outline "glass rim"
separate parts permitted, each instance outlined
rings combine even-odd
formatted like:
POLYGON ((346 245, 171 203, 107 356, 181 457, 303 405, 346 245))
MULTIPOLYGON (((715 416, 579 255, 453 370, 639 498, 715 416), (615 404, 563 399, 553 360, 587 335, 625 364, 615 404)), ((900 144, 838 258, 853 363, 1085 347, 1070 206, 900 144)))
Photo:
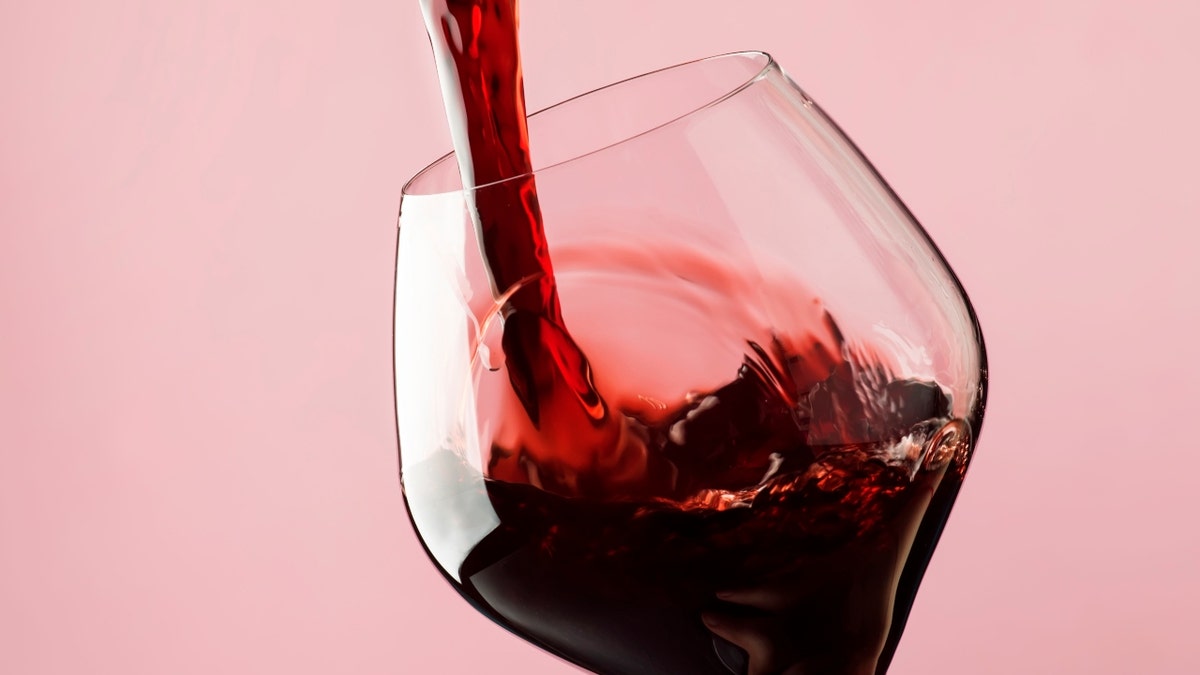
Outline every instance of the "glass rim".
POLYGON ((425 166, 408 180, 401 189, 401 197, 428 197, 477 191, 511 181, 523 179, 563 165, 569 164, 627 143, 672 125, 717 105, 737 95, 779 67, 770 53, 760 50, 744 50, 719 54, 674 64, 622 79, 562 100, 528 115, 530 119, 580 100, 635 81, 694 65, 737 57, 756 59, 762 63, 761 67, 751 75, 712 99, 704 101, 682 113, 616 140, 517 175, 468 188, 422 192, 411 189, 420 179, 444 162, 448 161, 457 154, 452 150, 425 166))

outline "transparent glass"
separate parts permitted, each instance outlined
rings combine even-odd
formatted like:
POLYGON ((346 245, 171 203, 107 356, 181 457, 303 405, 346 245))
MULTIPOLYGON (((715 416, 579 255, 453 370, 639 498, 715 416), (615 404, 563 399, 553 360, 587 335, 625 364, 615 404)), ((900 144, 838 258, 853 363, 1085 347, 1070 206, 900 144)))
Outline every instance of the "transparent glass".
POLYGON ((406 184, 401 202, 395 301, 395 377, 403 491, 413 526, 434 563, 469 602, 507 629, 580 666, 602 673, 885 672, 978 438, 986 394, 985 354, 980 329, 964 290, 926 233, 851 141, 765 53, 723 55, 649 73, 562 103, 529 117, 534 172, 566 325, 591 362, 598 389, 644 436, 675 453, 663 461, 678 492, 640 497, 594 490, 565 494, 530 459, 544 440, 514 402, 501 343, 506 289, 492 289, 452 154, 435 162, 406 184), (801 455, 785 444, 768 453, 745 426, 701 427, 705 411, 726 401, 723 387, 754 370, 784 391, 801 455))

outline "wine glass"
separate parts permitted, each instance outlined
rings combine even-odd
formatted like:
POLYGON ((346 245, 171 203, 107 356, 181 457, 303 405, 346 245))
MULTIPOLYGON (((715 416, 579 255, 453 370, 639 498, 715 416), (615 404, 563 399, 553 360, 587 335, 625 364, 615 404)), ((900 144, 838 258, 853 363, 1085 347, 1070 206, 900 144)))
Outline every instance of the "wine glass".
POLYGON ((395 306, 395 382, 403 493, 412 523, 431 560, 466 600, 498 624, 570 662, 599 673, 882 673, 887 670, 929 559, 958 492, 980 431, 986 394, 986 359, 979 325, 963 289, 926 233, 856 147, 766 53, 744 51, 678 65, 614 84, 538 112, 528 119, 538 195, 565 323, 590 364, 596 387, 623 421, 620 456, 572 455, 570 434, 547 435, 547 420, 531 420, 512 390, 503 340, 508 289, 492 289, 468 209, 492 183, 465 195, 453 154, 434 162, 405 185, 400 211, 395 306))

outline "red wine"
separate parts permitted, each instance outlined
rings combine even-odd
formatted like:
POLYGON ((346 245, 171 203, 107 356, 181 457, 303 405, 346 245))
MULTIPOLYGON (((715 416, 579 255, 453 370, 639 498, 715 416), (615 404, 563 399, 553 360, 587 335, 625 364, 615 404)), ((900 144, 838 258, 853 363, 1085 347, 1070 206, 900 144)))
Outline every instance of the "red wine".
POLYGON ((885 672, 917 587, 964 470, 971 432, 952 417, 950 399, 936 383, 900 379, 866 347, 850 345, 830 316, 808 336, 772 335, 748 342, 747 357, 731 366, 726 384, 669 401, 621 401, 614 407, 596 386, 591 364, 566 327, 532 171, 518 42, 516 0, 422 0, 440 75, 469 209, 503 320, 504 369, 517 404, 503 413, 523 431, 489 448, 483 482, 457 454, 446 451, 428 461, 439 466, 405 467, 405 481, 426 481, 426 495, 476 485, 500 524, 475 543, 457 570, 445 570, 459 592, 499 624, 575 663, 600 673, 885 672))
POLYGON ((948 507, 964 471, 970 431, 950 418, 950 399, 935 383, 897 379, 869 355, 854 356, 829 318, 822 339, 809 341, 802 353, 782 346, 751 346, 750 354, 724 387, 692 395, 666 411, 651 403, 621 409, 628 432, 638 436, 652 459, 640 492, 611 493, 603 484, 569 484, 571 476, 515 447, 493 447, 484 482, 471 481, 472 470, 449 451, 433 460, 447 465, 434 471, 416 466, 413 480, 437 472, 448 492, 479 484, 500 524, 475 545, 450 580, 467 599, 496 622, 568 660, 600 673, 708 673, 777 672, 884 673, 920 573, 907 571, 931 549, 941 519, 928 517, 948 507))
POLYGON ((443 83, 443 95, 477 234, 496 296, 506 295, 503 349, 508 359, 511 384, 534 423, 567 430, 575 440, 575 452, 612 445, 617 434, 602 397, 596 391, 587 359, 572 340, 563 320, 531 164, 518 38, 517 0, 421 0, 443 83), (488 184, 488 190, 470 190, 488 184))

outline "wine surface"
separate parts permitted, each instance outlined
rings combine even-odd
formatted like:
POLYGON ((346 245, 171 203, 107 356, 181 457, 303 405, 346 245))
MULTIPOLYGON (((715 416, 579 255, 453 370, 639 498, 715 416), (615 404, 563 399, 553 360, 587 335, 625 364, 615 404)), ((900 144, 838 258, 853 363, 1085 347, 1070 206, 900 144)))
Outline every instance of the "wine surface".
MULTIPOLYGON (((568 660, 600 673, 885 673, 917 587, 965 468, 971 432, 952 416, 949 396, 934 382, 903 379, 866 345, 846 339, 828 313, 804 335, 745 334, 743 358, 730 362, 724 384, 662 400, 603 395, 596 381, 620 381, 628 374, 619 363, 598 374, 567 328, 533 178, 518 44, 516 0, 421 0, 435 53, 467 203, 502 318, 503 367, 515 404, 499 406, 497 424, 511 431, 490 447, 478 486, 499 524, 470 549, 458 569, 443 570, 462 595, 500 624, 568 660)), ((480 474, 452 451, 426 460, 440 467, 405 467, 405 490, 410 500, 415 481, 442 482, 450 494, 480 474)), ((443 488, 439 483, 418 488, 428 496, 443 488)))

